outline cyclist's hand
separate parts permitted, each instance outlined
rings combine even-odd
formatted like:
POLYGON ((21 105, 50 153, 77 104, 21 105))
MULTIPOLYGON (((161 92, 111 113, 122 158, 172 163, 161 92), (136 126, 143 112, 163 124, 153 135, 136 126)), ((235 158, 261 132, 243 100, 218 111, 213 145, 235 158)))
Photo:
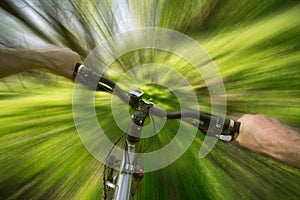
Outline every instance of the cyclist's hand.
POLYGON ((241 124, 239 136, 236 138, 236 142, 242 146, 258 153, 268 155, 292 165, 300 168, 300 135, 295 131, 275 119, 270 118, 263 115, 255 115, 245 114, 238 120, 241 124))
POLYGON ((43 63, 45 68, 51 71, 52 73, 63 76, 69 79, 72 79, 72 74, 73 74, 76 63, 82 63, 82 61, 78 53, 75 52, 68 48, 64 48, 53 45, 49 45, 40 49, 39 50, 43 59, 43 63))

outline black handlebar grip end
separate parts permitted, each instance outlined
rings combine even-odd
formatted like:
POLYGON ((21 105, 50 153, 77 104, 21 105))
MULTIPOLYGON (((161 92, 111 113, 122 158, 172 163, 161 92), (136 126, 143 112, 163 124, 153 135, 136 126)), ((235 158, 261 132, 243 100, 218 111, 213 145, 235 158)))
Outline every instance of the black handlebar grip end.
POLYGON ((238 137, 240 131, 240 127, 241 123, 237 121, 235 121, 234 126, 232 132, 234 134, 234 138, 233 138, 234 140, 237 136, 238 137))
POLYGON ((75 66, 74 72, 78 72, 78 68, 82 65, 81 63, 77 63, 75 66))
POLYGON ((79 67, 83 64, 79 63, 76 63, 73 74, 74 81, 76 78, 79 67))
POLYGON ((237 121, 235 123, 234 129, 233 129, 235 133, 239 133, 241 123, 237 121))

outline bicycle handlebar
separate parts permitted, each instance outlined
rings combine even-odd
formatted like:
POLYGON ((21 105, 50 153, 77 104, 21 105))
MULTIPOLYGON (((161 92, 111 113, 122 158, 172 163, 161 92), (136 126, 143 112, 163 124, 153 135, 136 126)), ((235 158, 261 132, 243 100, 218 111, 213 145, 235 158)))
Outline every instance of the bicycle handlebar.
MULTIPOLYGON (((160 117, 164 117, 168 119, 180 119, 199 129, 202 133, 211 136, 215 137, 223 141, 230 142, 238 136, 240 125, 240 123, 234 120, 221 117, 202 112, 198 113, 198 112, 189 111, 167 112, 156 107, 152 106, 149 112, 150 115, 154 115, 160 117), (192 119, 197 120, 197 121, 190 120, 192 119)), ((102 75, 98 73, 92 69, 85 66, 81 64, 76 64, 75 70, 73 76, 77 81, 92 90, 108 92, 116 95, 124 102, 132 107, 129 96, 124 92, 121 89, 116 83, 102 75)), ((138 93, 136 98, 141 98, 138 93)))

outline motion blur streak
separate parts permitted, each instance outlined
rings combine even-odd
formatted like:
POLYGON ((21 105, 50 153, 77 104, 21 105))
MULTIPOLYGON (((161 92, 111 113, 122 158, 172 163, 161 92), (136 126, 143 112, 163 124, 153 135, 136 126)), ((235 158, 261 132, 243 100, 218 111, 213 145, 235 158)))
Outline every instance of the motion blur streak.
MULTIPOLYGON (((152 27, 167 28, 181 32, 198 41, 212 57, 222 76, 226 90, 227 100, 227 114, 231 117, 237 117, 244 113, 262 113, 279 119, 296 128, 300 126, 300 2, 292 0, 247 0, 243 1, 231 0, 127 0, 112 1, 106 0, 64 0, 60 1, 42 0, 0 0, 0 47, 37 47, 52 43, 70 48, 80 53, 84 57, 102 41, 119 32, 133 28, 152 27)), ((72 117, 71 99, 73 83, 44 72, 32 71, 9 77, 0 80, 0 199, 102 199, 102 165, 89 154, 82 144, 77 134, 72 117)), ((269 158, 252 153, 235 145, 219 142, 205 159, 198 159, 198 153, 204 137, 199 133, 193 143, 184 155, 174 163, 163 169, 146 174, 138 190, 136 199, 300 199, 300 171, 269 158)), ((110 78, 117 80, 127 71, 136 66, 153 62, 172 65, 190 81, 199 97, 200 108, 209 112, 210 100, 208 90, 201 77, 195 77, 193 71, 189 71, 189 63, 159 50, 146 49, 125 55, 112 64, 109 72, 110 78)), ((120 131, 113 121, 110 106, 111 95, 99 94, 96 98, 98 116, 108 116, 100 123, 113 141, 120 136, 120 131)), ((174 137, 178 123, 168 120, 160 133, 154 137, 149 150, 158 149, 165 145, 174 137)), ((150 99, 160 106, 169 109, 171 104, 176 105, 176 100, 169 101, 170 94, 160 94, 165 90, 155 85, 144 85, 143 89, 150 99)), ((145 138, 142 142, 146 147, 148 143, 145 138)), ((171 79, 172 74, 167 74, 167 79, 171 79)))

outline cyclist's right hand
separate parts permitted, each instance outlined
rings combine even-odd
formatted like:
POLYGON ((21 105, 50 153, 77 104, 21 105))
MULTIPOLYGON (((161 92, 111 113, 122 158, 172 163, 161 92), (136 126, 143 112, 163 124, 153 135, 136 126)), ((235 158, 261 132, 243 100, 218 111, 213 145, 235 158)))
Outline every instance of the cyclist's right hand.
POLYGON ((238 120, 241 124, 239 134, 236 140, 237 143, 246 148, 258 153, 267 155, 273 157, 282 161, 286 163, 300 168, 300 134, 275 119, 273 119, 263 115, 255 115, 245 114, 238 120))

